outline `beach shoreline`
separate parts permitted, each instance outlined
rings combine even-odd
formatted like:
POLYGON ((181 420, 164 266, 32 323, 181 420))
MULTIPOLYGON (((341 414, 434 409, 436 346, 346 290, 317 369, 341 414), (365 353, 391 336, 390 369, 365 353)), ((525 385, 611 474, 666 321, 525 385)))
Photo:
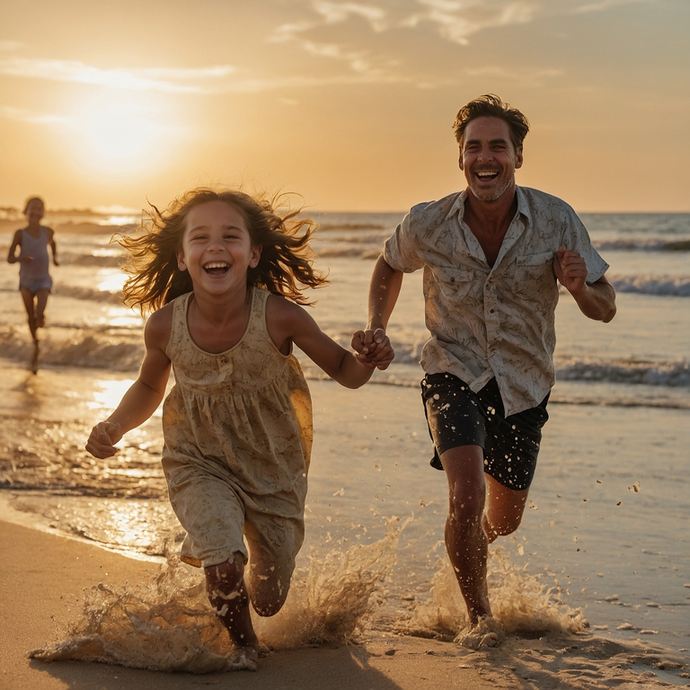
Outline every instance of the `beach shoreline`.
POLYGON ((84 592, 101 584, 111 587, 131 585, 156 577, 161 565, 152 562, 136 560, 63 535, 49 533, 11 522, 6 513, 0 516, 0 538, 7 551, 0 578, 3 605, 0 617, 4 663, 0 672, 0 686, 13 690, 55 690, 59 688, 138 688, 175 690, 201 684, 250 690, 269 687, 276 690, 299 687, 305 690, 332 688, 398 690, 418 690, 427 688, 520 689, 617 687, 622 688, 667 688, 690 683, 681 676, 685 669, 681 658, 661 658, 653 647, 637 648, 599 639, 590 634, 524 637, 511 635, 499 647, 470 651, 453 642, 410 636, 380 629, 369 629, 356 644, 312 646, 268 652, 261 660, 259 672, 192 674, 149 671, 101 663, 77 661, 45 662, 28 658, 31 651, 59 642, 79 617, 84 592))
MULTIPOLYGON (((70 661, 46 663, 28 658, 29 652, 60 640, 68 625, 78 618, 83 590, 102 584, 120 586, 156 576, 159 566, 155 563, 132 559, 62 535, 52 534, 8 521, 5 514, 0 519, 0 538, 9 556, 4 562, 0 581, 3 603, 1 616, 3 657, 0 686, 9 689, 51 690, 59 688, 137 688, 174 690, 200 684, 216 684, 222 687, 240 687, 250 690, 269 687, 277 689, 297 687, 315 690, 325 688, 399 688, 404 689, 465 687, 483 690, 497 686, 482 679, 479 671, 463 663, 455 664, 455 645, 373 631, 362 644, 334 647, 313 647, 270 653, 261 659, 259 673, 219 673, 197 676, 184 673, 163 673, 99 663, 70 661)), ((498 687, 520 687, 517 683, 498 687)))

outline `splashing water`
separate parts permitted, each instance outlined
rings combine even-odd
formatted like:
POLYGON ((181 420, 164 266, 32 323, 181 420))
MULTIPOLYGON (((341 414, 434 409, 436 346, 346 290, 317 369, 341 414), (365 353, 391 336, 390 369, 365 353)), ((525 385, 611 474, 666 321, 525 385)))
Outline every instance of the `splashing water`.
MULTIPOLYGON (((500 548, 489 552, 487 580, 489 587, 489 594, 493 615, 500 621, 506 633, 551 633, 555 632, 568 633, 581 632, 590 625, 580 609, 572 609, 560 601, 558 585, 547 586, 537 577, 526 572, 527 564, 521 570, 513 564, 508 553, 500 548)), ((431 599, 417 606, 410 621, 404 626, 409 634, 452 638, 470 625, 467 611, 452 567, 448 559, 444 559, 440 569, 432 578, 431 599)))
POLYGON ((384 519, 387 530, 384 538, 370 545, 357 544, 345 551, 330 551, 322 561, 311 556, 309 570, 294 580, 286 603, 280 613, 273 618, 262 619, 256 622, 256 631, 262 641, 275 648, 292 648, 310 644, 346 642, 354 640, 364 631, 374 615, 377 605, 373 596, 379 589, 390 569, 397 562, 396 552, 400 534, 409 522, 409 518, 396 528, 399 518, 384 519))
MULTIPOLYGON (((101 584, 86 592, 82 619, 68 631, 68 639, 47 648, 32 651, 30 657, 44 661, 73 660, 95 661, 151 670, 208 673, 224 670, 232 649, 227 633, 207 602, 203 572, 186 567, 177 557, 169 556, 154 582, 135 587, 111 588, 101 584)), ((352 641, 365 628, 377 605, 374 595, 395 560, 399 536, 406 523, 395 528, 396 519, 387 520, 387 532, 384 538, 370 545, 358 544, 346 551, 331 552, 322 561, 312 557, 309 569, 295 575, 289 596, 282 611, 271 619, 259 619, 252 614, 257 633, 263 644, 276 649, 314 644, 352 641)))

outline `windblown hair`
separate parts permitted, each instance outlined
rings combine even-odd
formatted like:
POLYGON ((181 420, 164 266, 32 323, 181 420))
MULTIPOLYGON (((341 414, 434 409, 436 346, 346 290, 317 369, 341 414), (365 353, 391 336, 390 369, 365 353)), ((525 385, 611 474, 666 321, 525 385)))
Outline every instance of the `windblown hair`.
POLYGON ((479 117, 494 117, 502 119, 508 124, 511 134, 511 139, 516 151, 520 149, 529 130, 529 123, 526 117, 518 110, 505 103, 497 96, 493 94, 486 94, 471 101, 461 108, 456 117, 453 126, 457 143, 462 146, 464 133, 470 121, 479 117))
POLYGON ((301 294, 306 287, 316 288, 327 282, 326 276, 313 269, 313 253, 308 244, 316 226, 315 221, 298 217, 300 210, 288 210, 282 217, 273 209, 289 195, 279 194, 271 200, 262 197, 256 199, 246 193, 235 190, 216 191, 207 187, 189 191, 174 201, 162 212, 153 205, 135 236, 119 235, 116 240, 128 253, 128 261, 122 268, 129 276, 123 287, 124 301, 127 306, 138 307, 142 315, 159 308, 193 288, 189 272, 179 270, 177 254, 182 244, 188 213, 195 207, 212 201, 223 201, 235 208, 244 217, 253 246, 262 246, 260 261, 256 267, 247 269, 247 285, 261 287, 302 304, 310 304, 301 294))

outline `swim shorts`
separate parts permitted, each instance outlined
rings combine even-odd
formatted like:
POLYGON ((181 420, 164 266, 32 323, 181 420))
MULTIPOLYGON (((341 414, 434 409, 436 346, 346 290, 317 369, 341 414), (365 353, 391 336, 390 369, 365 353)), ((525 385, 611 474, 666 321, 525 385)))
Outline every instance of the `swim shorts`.
POLYGON ((524 490, 530 487, 535 471, 541 438, 541 429, 549 418, 546 410, 549 394, 538 406, 510 416, 506 418, 502 401, 496 380, 492 379, 478 392, 473 392, 466 383, 451 373, 428 374, 421 383, 424 406, 430 435, 434 445, 434 456, 430 464, 437 469, 443 470, 439 455, 451 448, 466 445, 478 445, 484 450, 484 471, 505 487, 515 490, 524 490))

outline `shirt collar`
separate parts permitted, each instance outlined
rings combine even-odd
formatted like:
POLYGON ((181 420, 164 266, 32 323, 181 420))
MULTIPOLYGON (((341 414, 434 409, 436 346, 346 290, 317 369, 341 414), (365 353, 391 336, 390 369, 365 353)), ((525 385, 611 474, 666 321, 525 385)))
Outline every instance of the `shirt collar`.
MULTIPOLYGON (((526 218, 528 227, 532 223, 532 219, 527 198, 521 187, 516 185, 517 203, 517 211, 526 218)), ((463 189, 458 195, 447 215, 446 220, 450 219, 457 214, 460 220, 464 218, 465 201, 467 197, 467 190, 463 189)))

